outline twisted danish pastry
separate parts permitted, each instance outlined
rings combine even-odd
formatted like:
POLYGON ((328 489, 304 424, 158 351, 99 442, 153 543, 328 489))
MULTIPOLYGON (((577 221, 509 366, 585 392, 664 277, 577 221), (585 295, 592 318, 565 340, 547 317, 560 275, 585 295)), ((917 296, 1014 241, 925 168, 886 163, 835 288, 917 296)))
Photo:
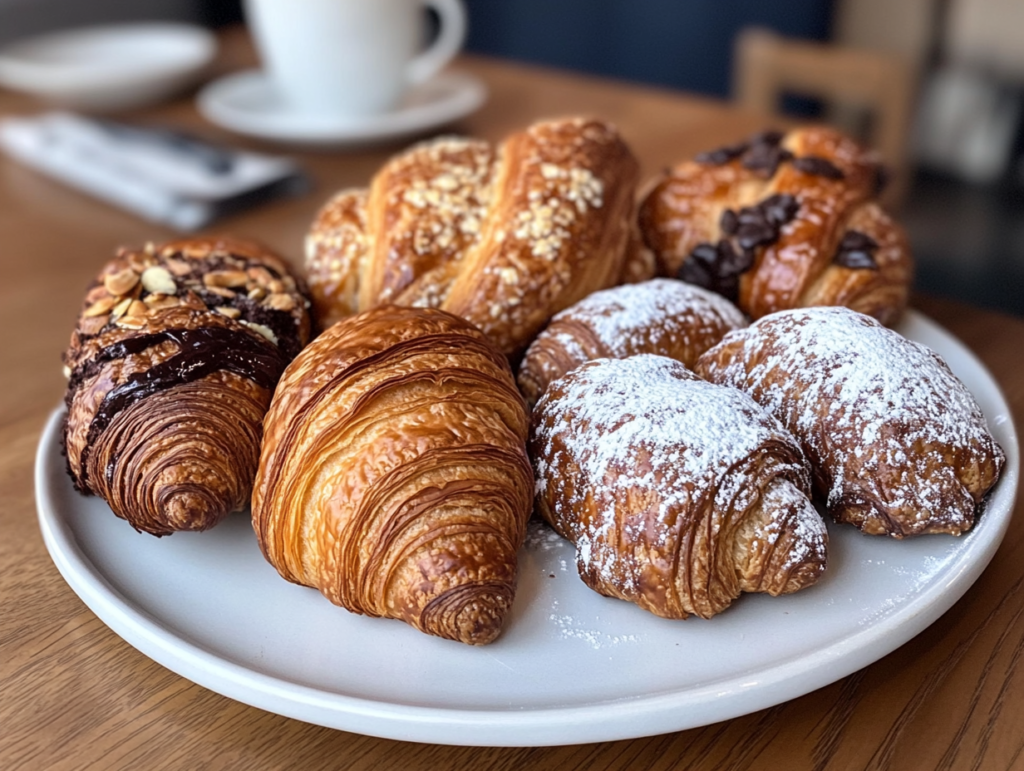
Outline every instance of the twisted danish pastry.
POLYGON ((746 325, 746 319, 738 309, 722 296, 691 284, 671 279, 654 279, 637 284, 629 284, 597 292, 556 315, 529 347, 518 372, 519 387, 530 406, 534 405, 549 384, 586 361, 599 358, 624 358, 641 353, 662 355, 680 361, 691 368, 702 353, 717 343, 729 331, 746 325))
POLYGON ((652 275, 654 259, 640 243, 634 215, 634 193, 640 167, 628 148, 611 125, 590 118, 543 122, 510 136, 497 152, 484 140, 445 138, 421 144, 389 161, 374 178, 369 190, 341 191, 321 209, 306 240, 307 272, 318 316, 325 326, 345 316, 384 304, 440 308, 465 318, 484 331, 506 355, 518 355, 552 315, 595 290, 652 275))
POLYGON ((344 320, 328 329, 296 358, 282 377, 266 419, 264 444, 253 497, 253 522, 263 554, 287 580, 317 588, 332 602, 357 613, 401 619, 424 632, 472 644, 488 643, 498 635, 514 596, 517 560, 531 506, 532 477, 525 446, 529 420, 505 358, 482 333, 463 320, 439 310, 384 306, 344 320))
POLYGON ((722 293, 755 319, 778 310, 819 305, 843 305, 872 316, 889 325, 895 322, 905 308, 913 270, 908 242, 900 226, 874 201, 883 175, 874 155, 833 129, 818 126, 784 133, 764 132, 743 143, 702 154, 669 170, 642 202, 638 219, 645 242, 656 254, 659 274, 675 276, 722 293))
POLYGON ((779 419, 798 438, 814 470, 815 485, 836 521, 850 523, 870 534, 884 534, 899 538, 927 533, 960 534, 972 527, 978 505, 997 480, 1006 457, 989 432, 977 402, 937 354, 864 316, 844 308, 808 308, 774 314, 729 335, 699 359, 695 370, 708 380, 742 389, 779 419))
POLYGON ((64 360, 68 383, 63 439, 70 473, 77 489, 104 497, 114 512, 138 529, 160 536, 179 530, 205 530, 248 503, 259 454, 262 419, 281 371, 307 340, 310 330, 309 301, 282 261, 257 244, 230 239, 212 238, 179 241, 140 250, 123 250, 105 268, 89 290, 64 360))
POLYGON ((827 531, 809 499, 809 468, 795 440, 775 420, 741 392, 704 382, 675 360, 646 354, 620 360, 602 359, 588 362, 550 385, 533 412, 530 447, 535 468, 537 511, 562 535, 575 543, 578 569, 585 583, 602 594, 628 600, 660 616, 679 619, 694 614, 707 618, 725 609, 742 592, 790 593, 815 583, 826 567, 827 531))

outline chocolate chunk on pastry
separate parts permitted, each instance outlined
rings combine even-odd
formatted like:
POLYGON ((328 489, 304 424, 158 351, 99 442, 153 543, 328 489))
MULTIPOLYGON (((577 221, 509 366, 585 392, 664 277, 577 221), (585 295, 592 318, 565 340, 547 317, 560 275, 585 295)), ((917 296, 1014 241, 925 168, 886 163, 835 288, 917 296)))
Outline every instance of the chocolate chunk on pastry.
POLYGON ((538 123, 509 137, 497 150, 483 140, 446 137, 420 144, 390 160, 375 176, 369 189, 343 191, 330 200, 319 213, 306 240, 307 272, 318 316, 325 327, 345 316, 384 304, 444 309, 468 320, 488 334, 506 355, 518 356, 551 316, 595 290, 652 276, 654 258, 642 244, 635 223, 635 189, 640 167, 614 127, 599 120, 576 118, 538 123))
POLYGON ((882 171, 874 155, 832 128, 816 127, 787 132, 765 132, 736 145, 700 155, 669 170, 641 203, 639 219, 644 240, 656 255, 659 274, 677 277, 724 294, 754 319, 779 310, 820 305, 842 305, 870 315, 889 325, 896 322, 906 305, 913 268, 908 242, 900 226, 876 202, 882 171))
POLYGON ((181 530, 205 530, 248 504, 259 453, 263 418, 278 378, 288 362, 309 339, 309 302, 302 286, 279 258, 257 244, 228 238, 196 238, 138 250, 123 249, 102 271, 88 292, 63 362, 69 378, 63 439, 70 474, 78 491, 100 495, 117 515, 139 530, 162 536, 181 530))
POLYGON ((972 527, 979 504, 997 480, 1006 457, 989 432, 983 414, 971 394, 936 353, 884 327, 870 317, 842 308, 813 308, 776 313, 728 335, 698 360, 696 371, 708 380, 742 389, 773 414, 796 435, 813 467, 816 487, 836 521, 851 523, 866 533, 902 537, 930 533, 960 534, 972 527))
POLYGON ((644 354, 620 360, 601 359, 588 362, 550 385, 533 412, 530 447, 536 474, 536 511, 562 535, 575 543, 578 571, 587 585, 604 595, 627 600, 665 618, 710 617, 724 610, 743 592, 791 593, 814 584, 826 568, 827 530, 809 498, 811 472, 794 437, 744 393, 703 381, 679 362, 663 357, 644 354))
POLYGON ((253 498, 253 523, 263 554, 287 580, 317 588, 332 602, 356 613, 403 620, 423 632, 472 644, 487 644, 499 634, 514 597, 517 561, 532 503, 532 476, 525 445, 529 420, 505 356, 478 330, 456 316, 437 310, 386 306, 340 321, 322 334, 290 364, 279 384, 265 422, 265 438, 253 498))
POLYGON ((519 370, 517 382, 529 405, 535 404, 550 383, 587 361, 599 358, 623 358, 642 353, 664 355, 692 367, 700 355, 718 342, 728 332, 746 325, 747 321, 741 312, 722 296, 694 285, 673 279, 654 279, 596 292, 557 315, 529 347, 519 370))

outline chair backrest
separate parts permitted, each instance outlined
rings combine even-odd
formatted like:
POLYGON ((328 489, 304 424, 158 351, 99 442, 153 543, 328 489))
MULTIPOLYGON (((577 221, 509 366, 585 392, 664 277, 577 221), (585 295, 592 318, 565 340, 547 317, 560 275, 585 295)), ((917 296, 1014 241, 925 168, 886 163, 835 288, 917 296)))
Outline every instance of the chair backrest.
POLYGON ((866 140, 879 151, 894 176, 884 199, 891 205, 899 204, 908 182, 908 139, 913 108, 915 85, 914 69, 908 61, 897 55, 836 45, 786 39, 766 30, 751 28, 741 31, 736 40, 733 91, 735 102, 749 109, 768 114, 779 114, 783 94, 795 94, 814 97, 833 104, 852 105, 869 109, 873 116, 871 135, 866 140))

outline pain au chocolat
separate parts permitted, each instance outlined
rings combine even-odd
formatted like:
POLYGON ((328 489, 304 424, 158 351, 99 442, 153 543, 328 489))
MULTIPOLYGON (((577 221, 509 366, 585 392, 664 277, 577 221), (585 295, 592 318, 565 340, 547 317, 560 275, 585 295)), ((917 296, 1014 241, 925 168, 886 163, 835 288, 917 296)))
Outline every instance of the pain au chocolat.
POLYGON ((614 127, 596 119, 575 118, 538 123, 512 135, 497 149, 484 140, 447 137, 420 144, 390 160, 375 176, 369 189, 337 193, 320 211, 306 240, 307 272, 318 316, 324 327, 345 316, 384 304, 439 308, 464 318, 483 330, 507 356, 519 355, 551 316, 595 290, 653 275, 653 257, 640 243, 635 220, 635 189, 640 167, 614 127))
POLYGON ((310 332, 309 302, 301 285, 281 260, 258 244, 227 238, 195 238, 137 250, 123 249, 102 271, 87 294, 64 361, 68 382, 63 440, 69 472, 78 491, 102 496, 114 512, 139 530, 161 536, 183 530, 205 530, 248 504, 258 461, 263 419, 278 378, 288 362, 308 340, 310 332))
POLYGON ((779 310, 820 305, 845 306, 872 316, 888 326, 896 322, 906 305, 914 267, 904 230, 875 201, 884 175, 875 155, 834 129, 816 126, 787 132, 765 132, 738 144, 703 153, 668 170, 647 195, 640 207, 639 222, 645 243, 654 251, 660 275, 675 276, 724 294, 754 319, 779 310))
POLYGON ((253 524, 263 553, 285 579, 318 589, 332 602, 356 613, 403 620, 422 632, 471 644, 485 644, 497 637, 514 598, 518 550, 523 542, 532 499, 532 476, 525 445, 529 420, 506 358, 477 328, 445 311, 384 306, 341 321, 324 332, 294 360, 283 375, 266 418, 263 449, 252 501, 253 524))

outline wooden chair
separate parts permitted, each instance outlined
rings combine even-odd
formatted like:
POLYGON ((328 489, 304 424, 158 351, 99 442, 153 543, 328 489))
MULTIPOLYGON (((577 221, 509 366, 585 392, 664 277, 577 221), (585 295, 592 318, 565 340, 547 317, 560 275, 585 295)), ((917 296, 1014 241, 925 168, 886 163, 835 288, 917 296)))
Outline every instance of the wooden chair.
POLYGON ((831 105, 849 105, 868 109, 872 112, 871 132, 865 140, 877 149, 894 176, 883 199, 891 206, 899 205, 909 181, 908 142, 915 86, 915 71, 909 62, 897 55, 836 45, 786 39, 764 29, 752 28, 741 31, 736 41, 733 92, 735 101, 746 108, 768 114, 779 114, 783 94, 793 94, 818 98, 831 105))

